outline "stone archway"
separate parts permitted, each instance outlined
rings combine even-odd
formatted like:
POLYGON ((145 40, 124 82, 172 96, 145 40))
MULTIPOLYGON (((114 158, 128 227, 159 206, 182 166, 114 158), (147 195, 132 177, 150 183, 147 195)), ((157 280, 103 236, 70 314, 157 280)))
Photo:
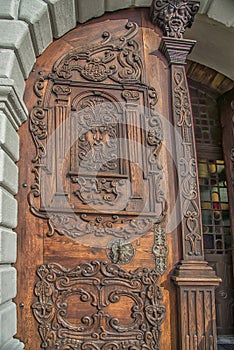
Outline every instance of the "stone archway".
MULTIPOLYGON (((25 85, 24 80, 28 78, 36 58, 51 44, 54 38, 58 38, 76 26, 77 21, 83 23, 91 18, 100 16, 107 11, 112 11, 133 6, 150 6, 151 0, 120 1, 116 0, 91 0, 87 1, 79 0, 29 0, 12 0, 0 6, 0 32, 2 33, 0 41, 0 59, 2 63, 0 69, 0 164, 1 168, 0 177, 0 261, 1 265, 0 278, 1 293, 0 298, 0 345, 2 350, 23 349, 23 344, 12 338, 16 332, 17 323, 16 314, 16 306, 12 301, 16 294, 16 270, 9 265, 16 261, 16 234, 12 231, 17 225, 17 203, 14 197, 18 188, 18 170, 15 164, 19 158, 19 143, 17 130, 27 118, 27 112, 23 100, 25 85)), ((201 63, 209 65, 214 69, 220 70, 227 75, 233 70, 220 63, 219 59, 213 60, 219 51, 223 35, 233 32, 222 25, 210 20, 202 14, 196 23, 199 28, 199 22, 204 24, 202 28, 212 27, 219 32, 223 31, 213 51, 210 52, 210 56, 204 55, 204 47, 201 45, 194 58, 201 63)), ((219 12, 220 22, 224 13, 223 22, 230 26, 233 25, 227 15, 231 13, 226 0, 226 8, 223 3, 221 14, 214 0, 207 7, 208 2, 204 1, 200 11, 216 19, 219 12)), ((200 30, 194 31, 194 38, 199 40, 200 30)), ((229 56, 228 61, 231 61, 229 56)))

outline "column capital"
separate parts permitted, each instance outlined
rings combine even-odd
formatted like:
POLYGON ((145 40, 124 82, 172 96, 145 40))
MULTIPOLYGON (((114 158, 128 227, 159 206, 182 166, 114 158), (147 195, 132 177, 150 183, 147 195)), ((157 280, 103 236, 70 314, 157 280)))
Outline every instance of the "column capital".
POLYGON ((161 41, 159 49, 166 58, 167 58, 169 65, 174 64, 186 64, 186 60, 188 55, 192 50, 197 41, 192 40, 165 37, 162 37, 162 41, 161 41))
POLYGON ((163 35, 168 37, 177 38, 183 38, 183 35, 186 29, 191 27, 195 16, 199 9, 200 3, 199 1, 183 0, 153 0, 152 2, 150 16, 152 23, 156 25, 163 31, 163 35))
POLYGON ((209 266, 208 262, 204 261, 186 261, 182 260, 177 267, 174 275, 172 278, 177 286, 204 286, 202 287, 209 286, 218 286, 222 281, 220 277, 217 277, 216 273, 211 266, 209 266))

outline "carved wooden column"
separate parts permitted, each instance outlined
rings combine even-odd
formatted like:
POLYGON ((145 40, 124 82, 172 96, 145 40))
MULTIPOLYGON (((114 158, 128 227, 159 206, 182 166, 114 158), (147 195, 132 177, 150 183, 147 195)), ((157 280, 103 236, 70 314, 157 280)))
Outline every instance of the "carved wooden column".
POLYGON ((180 349, 185 350, 210 349, 217 349, 215 302, 214 289, 221 282, 213 270, 204 259, 201 216, 195 145, 193 121, 187 80, 184 66, 187 57, 196 42, 183 39, 183 34, 186 28, 191 26, 199 7, 199 2, 182 0, 154 0, 151 7, 151 21, 162 29, 164 35, 159 49, 166 57, 170 65, 171 73, 172 119, 174 127, 178 181, 180 200, 180 224, 182 247, 182 259, 177 267, 173 278, 178 290, 178 310, 180 333, 180 349))

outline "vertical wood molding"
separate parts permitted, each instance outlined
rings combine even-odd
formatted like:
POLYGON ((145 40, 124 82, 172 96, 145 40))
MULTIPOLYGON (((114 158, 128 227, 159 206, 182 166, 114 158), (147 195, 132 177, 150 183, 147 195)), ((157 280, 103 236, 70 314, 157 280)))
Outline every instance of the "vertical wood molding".
POLYGON ((232 250, 233 270, 234 273, 234 88, 232 90, 228 92, 221 97, 219 101, 221 115, 222 133, 223 150, 225 163, 225 167, 227 180, 228 189, 229 205, 230 216, 232 237, 232 250))
POLYGON ((222 281, 215 274, 213 270, 204 259, 200 201, 194 130, 191 105, 185 67, 187 56, 192 50, 196 41, 183 39, 183 34, 186 28, 191 26, 195 15, 199 8, 199 2, 182 0, 153 0, 151 8, 151 21, 162 29, 163 35, 159 49, 167 59, 171 70, 171 102, 172 118, 175 136, 179 193, 180 197, 180 206, 182 254, 182 259, 175 271, 173 279, 177 287, 178 305, 180 350, 195 350, 202 349, 217 350, 217 343, 214 288, 222 281))

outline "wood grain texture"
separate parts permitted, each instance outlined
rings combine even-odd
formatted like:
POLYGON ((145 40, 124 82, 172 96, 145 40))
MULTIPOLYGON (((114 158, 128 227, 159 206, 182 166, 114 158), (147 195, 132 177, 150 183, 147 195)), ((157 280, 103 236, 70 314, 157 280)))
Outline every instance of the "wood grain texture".
POLYGON ((208 67, 206 67, 198 63, 188 60, 187 60, 185 68, 186 70, 187 77, 206 86, 211 88, 217 92, 221 95, 234 88, 234 82, 230 79, 226 77, 222 74, 208 67))

